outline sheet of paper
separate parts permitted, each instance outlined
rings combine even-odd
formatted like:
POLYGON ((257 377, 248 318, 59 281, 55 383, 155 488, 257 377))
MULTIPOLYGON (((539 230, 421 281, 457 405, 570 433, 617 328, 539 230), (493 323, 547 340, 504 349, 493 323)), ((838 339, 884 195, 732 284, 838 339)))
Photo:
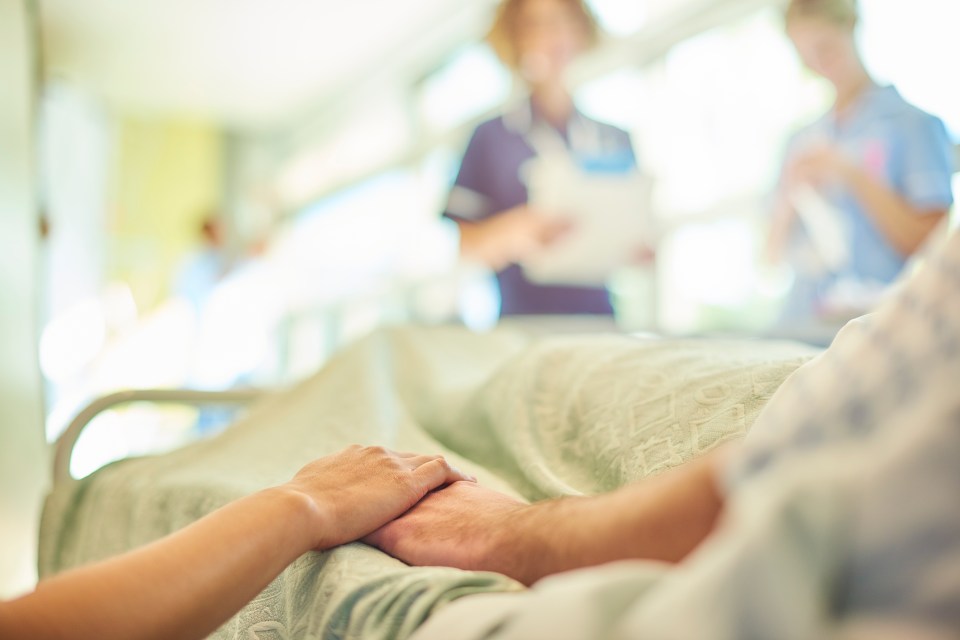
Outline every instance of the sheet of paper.
POLYGON ((524 273, 531 281, 544 284, 603 285, 616 269, 631 262, 650 240, 649 205, 650 182, 637 172, 622 174, 596 174, 583 172, 567 158, 560 156, 535 159, 527 168, 527 180, 530 204, 571 223, 572 228, 548 248, 523 262, 524 273))
POLYGON ((795 189, 789 194, 789 198, 807 231, 813 245, 827 269, 834 273, 842 271, 850 261, 849 243, 842 219, 842 213, 813 187, 805 185, 795 189))

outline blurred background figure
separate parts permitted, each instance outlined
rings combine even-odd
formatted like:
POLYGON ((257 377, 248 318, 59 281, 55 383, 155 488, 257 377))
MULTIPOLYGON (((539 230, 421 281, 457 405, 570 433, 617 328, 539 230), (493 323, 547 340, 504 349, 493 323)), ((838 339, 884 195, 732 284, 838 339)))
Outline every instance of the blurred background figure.
POLYGON ((789 259, 796 277, 783 312, 783 324, 793 326, 814 322, 843 320, 867 311, 946 215, 952 204, 953 148, 943 122, 904 100, 894 86, 879 86, 865 68, 854 37, 859 18, 856 0, 792 0, 786 11, 786 32, 807 68, 828 81, 835 93, 830 111, 795 135, 789 144, 780 181, 770 241, 771 257, 789 259))
POLYGON ((189 301, 199 313, 208 297, 231 267, 231 261, 227 249, 225 224, 222 216, 215 211, 204 217, 199 225, 198 248, 185 259, 174 284, 174 292, 189 301))
POLYGON ((606 288, 533 284, 518 263, 570 231, 563 222, 530 204, 527 180, 532 159, 559 153, 570 156, 576 165, 589 171, 622 173, 637 168, 630 137, 625 131, 589 118, 577 110, 567 85, 567 71, 578 55, 596 43, 600 31, 593 13, 582 0, 505 0, 500 5, 488 39, 501 61, 516 73, 528 92, 520 103, 501 116, 478 125, 471 137, 443 215, 458 222, 463 258, 480 262, 496 271, 501 295, 501 315, 580 314, 611 315, 612 308, 606 288))

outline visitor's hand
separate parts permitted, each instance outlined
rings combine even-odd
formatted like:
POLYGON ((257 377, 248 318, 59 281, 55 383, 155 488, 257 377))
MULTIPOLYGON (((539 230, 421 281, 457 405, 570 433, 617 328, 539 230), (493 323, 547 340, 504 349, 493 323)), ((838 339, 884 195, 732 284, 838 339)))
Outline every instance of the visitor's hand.
POLYGON ((497 214, 477 223, 465 223, 461 225, 461 253, 465 258, 479 261, 498 271, 513 263, 519 262, 551 244, 571 229, 569 222, 546 213, 530 205, 522 205, 497 214))
POLYGON ((513 534, 519 535, 516 516, 529 508, 527 504, 508 496, 472 483, 457 482, 443 489, 431 493, 401 517, 387 524, 363 540, 368 543, 411 565, 422 566, 449 566, 469 570, 491 570, 518 577, 518 568, 509 556, 521 549, 521 545, 502 544, 513 534))
POLYGON ((316 533, 314 549, 326 549, 359 539, 404 513, 431 491, 448 483, 474 479, 451 467, 443 457, 393 452, 380 447, 361 447, 355 445, 339 453, 313 461, 298 472, 294 478, 278 489, 306 498, 305 505, 316 533))

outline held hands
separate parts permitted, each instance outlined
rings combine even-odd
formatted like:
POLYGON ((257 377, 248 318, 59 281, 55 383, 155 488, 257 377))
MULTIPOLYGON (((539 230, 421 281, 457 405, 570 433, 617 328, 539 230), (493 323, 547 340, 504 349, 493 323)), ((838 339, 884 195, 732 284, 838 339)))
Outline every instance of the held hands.
POLYGON ((461 481, 476 482, 473 478, 451 467, 443 457, 408 453, 396 453, 380 447, 361 447, 355 445, 339 453, 313 461, 300 470, 292 480, 278 489, 304 499, 314 537, 313 549, 323 550, 359 539, 404 513, 431 491, 446 484, 461 481))
POLYGON ((514 263, 519 262, 554 242, 571 228, 570 223, 549 215, 529 205, 522 205, 497 214, 481 222, 461 224, 461 253, 465 258, 479 261, 498 271, 514 263))
POLYGON ((525 521, 520 515, 527 510, 529 505, 508 496, 472 483, 456 482, 445 488, 431 493, 401 517, 388 523, 363 539, 364 541, 409 564, 417 566, 448 566, 468 570, 497 571, 525 581, 523 558, 513 556, 524 555, 522 540, 525 521))

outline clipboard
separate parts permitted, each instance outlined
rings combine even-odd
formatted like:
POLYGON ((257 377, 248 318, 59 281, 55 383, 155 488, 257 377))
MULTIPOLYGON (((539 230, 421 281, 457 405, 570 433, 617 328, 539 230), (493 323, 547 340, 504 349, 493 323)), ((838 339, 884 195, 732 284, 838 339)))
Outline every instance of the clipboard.
POLYGON ((523 261, 521 265, 527 279, 538 284, 588 286, 604 285, 616 270, 635 260, 638 250, 649 244, 652 238, 650 212, 651 181, 635 170, 622 173, 591 173, 579 168, 567 154, 553 154, 534 158, 524 168, 530 204, 571 224, 571 229, 546 248, 523 261))

